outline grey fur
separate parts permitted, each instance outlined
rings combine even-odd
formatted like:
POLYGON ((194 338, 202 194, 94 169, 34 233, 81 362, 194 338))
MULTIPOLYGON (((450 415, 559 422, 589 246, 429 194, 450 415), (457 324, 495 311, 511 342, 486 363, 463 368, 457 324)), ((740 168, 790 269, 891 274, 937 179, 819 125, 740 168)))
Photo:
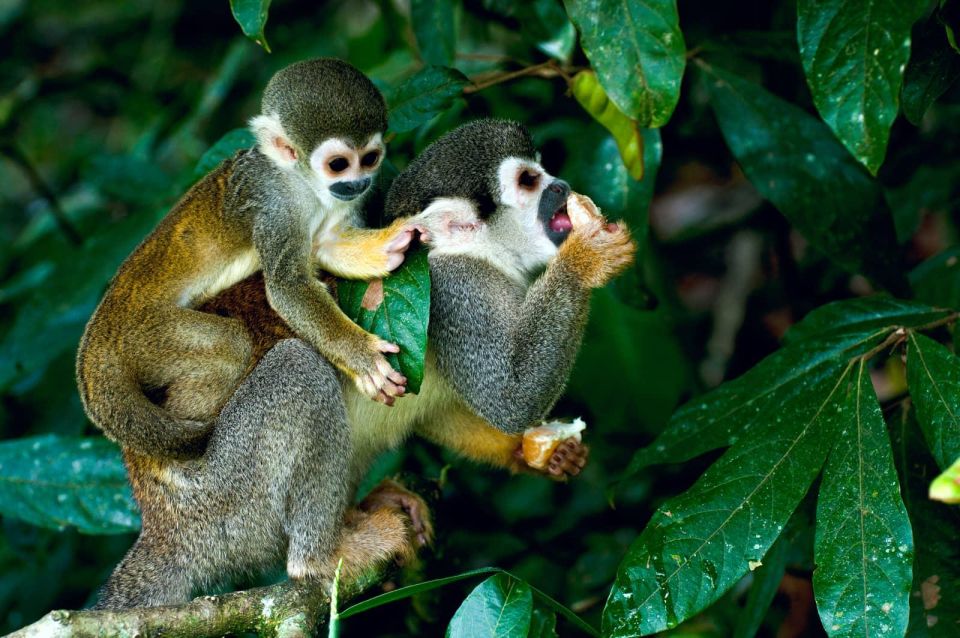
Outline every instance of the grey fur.
POLYGON ((589 293, 561 263, 556 263, 527 288, 512 280, 486 261, 462 256, 442 256, 430 258, 432 291, 429 342, 436 356, 438 371, 474 411, 500 430, 516 435, 546 416, 563 391, 579 347, 588 312, 589 293))
POLYGON ((316 524, 320 521, 340 521, 348 499, 343 467, 350 454, 351 440, 338 376, 329 363, 304 342, 290 338, 275 345, 238 389, 220 415, 205 454, 200 459, 171 466, 171 483, 155 482, 144 487, 151 497, 141 499, 143 526, 142 534, 104 586, 96 609, 115 609, 185 602, 199 588, 208 588, 227 578, 255 574, 277 566, 285 558, 309 562, 326 560, 338 540, 339 526, 316 524), (169 521, 178 521, 173 529, 156 529, 154 520, 169 521))
POLYGON ((536 160, 536 150, 529 132, 518 122, 493 119, 481 119, 462 125, 434 142, 409 165, 393 182, 385 200, 385 210, 388 216, 402 217, 414 215, 426 208, 433 200, 443 197, 459 197, 475 202, 482 217, 487 218, 499 205, 497 168, 506 157, 514 157, 536 160))
POLYGON ((361 145, 373 134, 387 129, 387 110, 382 94, 364 74, 346 62, 333 58, 318 58, 294 63, 277 72, 268 83, 262 98, 262 113, 268 115, 275 113, 279 115, 282 126, 302 152, 310 153, 322 140, 334 137, 350 140, 356 145, 361 145), (317 112, 311 105, 323 105, 323 112, 317 112))

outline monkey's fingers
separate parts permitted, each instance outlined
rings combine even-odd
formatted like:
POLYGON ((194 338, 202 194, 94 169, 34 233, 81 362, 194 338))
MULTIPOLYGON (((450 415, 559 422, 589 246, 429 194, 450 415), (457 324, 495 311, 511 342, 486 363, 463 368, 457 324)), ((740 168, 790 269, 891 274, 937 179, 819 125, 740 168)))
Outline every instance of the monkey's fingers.
POLYGON ((388 342, 384 340, 378 340, 375 346, 376 350, 381 353, 399 353, 400 349, 398 345, 388 342))
POLYGON ((548 464, 548 473, 555 477, 575 476, 578 475, 586 464, 589 453, 589 448, 573 438, 569 438, 559 446, 552 456, 548 464))

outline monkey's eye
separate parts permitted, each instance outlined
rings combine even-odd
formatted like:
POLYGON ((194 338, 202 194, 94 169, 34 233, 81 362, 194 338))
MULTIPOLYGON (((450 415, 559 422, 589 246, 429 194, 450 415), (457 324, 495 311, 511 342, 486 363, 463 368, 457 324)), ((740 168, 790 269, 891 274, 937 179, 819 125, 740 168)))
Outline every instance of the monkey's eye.
POLYGON ((366 167, 370 167, 376 164, 379 158, 379 151, 371 151, 362 156, 360 161, 362 166, 366 167))
POLYGON ((539 181, 539 175, 527 170, 523 170, 520 174, 518 180, 519 186, 525 189, 535 189, 539 181))
POLYGON ((340 157, 336 157, 328 163, 329 168, 335 173, 339 173, 345 170, 349 167, 349 162, 346 158, 340 157))

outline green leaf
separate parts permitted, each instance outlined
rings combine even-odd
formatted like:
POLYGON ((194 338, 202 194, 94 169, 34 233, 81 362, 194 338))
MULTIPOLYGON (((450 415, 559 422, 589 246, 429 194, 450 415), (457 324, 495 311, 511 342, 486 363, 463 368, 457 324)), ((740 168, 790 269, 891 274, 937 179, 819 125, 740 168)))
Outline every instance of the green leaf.
POLYGON ((35 525, 56 529, 72 526, 86 534, 110 534, 136 532, 140 525, 138 509, 133 499, 119 450, 115 444, 99 437, 84 438, 48 435, 39 437, 18 439, 0 443, 0 515, 21 519, 35 525))
POLYGON ((622 162, 626 167, 630 176, 635 180, 642 180, 644 172, 644 141, 637 123, 625 115, 610 101, 600 85, 595 72, 589 71, 582 71, 573 78, 571 89, 576 100, 591 116, 611 133, 617 144, 622 162))
POLYGON ((902 107, 904 114, 911 123, 919 125, 928 108, 960 77, 960 57, 951 49, 942 24, 936 15, 931 15, 928 19, 914 29, 913 48, 909 63, 904 73, 903 86, 901 93, 902 107))
POLYGON ((918 299, 933 305, 960 310, 960 252, 960 246, 955 246, 919 264, 909 275, 910 281, 918 299))
POLYGON ((538 49, 550 56, 562 62, 568 61, 571 57, 576 40, 576 31, 560 3, 555 0, 533 0, 532 2, 514 3, 524 14, 520 17, 522 29, 527 38, 533 41, 538 49))
POLYGON ((826 464, 819 492, 814 556, 817 567, 813 577, 814 592, 821 621, 829 636, 904 635, 908 623, 912 577, 913 541, 909 518, 902 500, 888 435, 866 362, 861 360, 847 387, 842 389, 837 418, 831 421, 831 428, 822 434, 835 444, 826 464))
POLYGON ((246 36, 264 48, 266 52, 271 53, 270 48, 266 40, 264 32, 271 0, 230 0, 230 6, 232 14, 246 36))
POLYGON ((497 574, 504 573, 501 569, 494 567, 485 567, 452 576, 427 581, 404 587, 382 594, 378 595, 349 607, 340 613, 339 617, 343 619, 395 601, 401 600, 454 583, 481 575, 497 574))
POLYGON ((454 615, 445 634, 449 638, 527 638, 530 629, 533 601, 532 592, 527 584, 506 574, 498 574, 489 578, 476 587, 463 602, 454 615))
POLYGON ((411 0, 410 8, 411 14, 411 22, 421 58, 426 64, 448 66, 454 62, 457 37, 455 28, 454 11, 455 3, 448 0, 411 0))
POLYGON ((366 331, 376 334, 401 348, 399 354, 386 355, 393 367, 408 378, 407 391, 413 393, 419 392, 423 377, 430 307, 430 278, 427 251, 423 248, 409 252, 402 266, 385 279, 371 282, 339 280, 337 286, 340 305, 349 318, 366 331))
POLYGON ((621 0, 614 2, 603 0, 565 0, 567 12, 580 32, 582 49, 598 75, 605 92, 621 111, 644 127, 659 128, 668 121, 678 101, 685 64, 685 44, 680 28, 675 0, 621 0))
POLYGON ((418 72, 390 93, 387 100, 389 107, 390 128, 393 132, 401 133, 415 129, 452 106, 469 81, 462 73, 454 69, 438 66, 428 66, 418 72))
POLYGON ((651 633, 671 628, 709 606, 749 571, 749 566, 762 558, 779 535, 818 473, 828 452, 823 433, 831 431, 841 416, 838 409, 843 383, 848 379, 850 366, 833 365, 830 374, 804 380, 793 393, 777 395, 778 413, 761 427, 753 428, 704 473, 691 489, 661 506, 623 559, 603 614, 603 635, 617 637, 651 633))
POLYGON ((761 565, 755 571, 745 607, 738 617, 737 623, 732 638, 754 638, 757 634, 782 581, 786 568, 789 551, 789 545, 782 535, 774 544, 764 557, 761 565))
POLYGON ((940 344, 920 334, 910 333, 907 351, 907 382, 916 410, 917 418, 934 458, 941 470, 947 469, 960 455, 960 360, 940 344))
POLYGON ((0 389, 7 387, 17 379, 43 371, 49 363, 62 354, 77 347, 82 331, 107 283, 123 260, 150 231, 162 215, 139 213, 108 226, 97 234, 88 238, 81 249, 71 249, 57 264, 46 285, 41 287, 24 303, 20 304, 12 326, 0 342, 0 389))
POLYGON ((865 335, 881 329, 887 330, 897 327, 914 328, 945 319, 951 315, 950 311, 932 307, 926 304, 880 294, 871 296, 839 301, 826 304, 812 311, 800 322, 791 327, 786 335, 786 342, 790 344, 831 335, 859 333, 865 335))
POLYGON ((805 319, 791 328, 787 335, 787 345, 769 356, 739 378, 725 383, 703 396, 690 401, 675 412, 668 425, 652 444, 636 453, 621 481, 653 463, 675 463, 685 461, 711 450, 732 445, 745 433, 779 417, 780 399, 832 370, 835 365, 845 363, 874 347, 899 327, 917 327, 945 319, 951 313, 914 302, 895 299, 884 295, 828 303, 810 313, 805 319))
POLYGON ((556 614, 538 604, 533 607, 528 638, 559 638, 556 629, 556 614))
POLYGON ((897 114, 903 70, 910 57, 910 28, 929 3, 925 0, 798 0, 798 37, 801 59, 816 107, 825 121, 854 156, 875 175, 883 161, 892 123, 897 114))
POLYGON ((878 185, 850 156, 822 123, 795 106, 769 93, 758 85, 716 68, 703 64, 704 71, 712 78, 710 85, 711 103, 728 146, 757 190, 774 204, 817 249, 842 267, 852 272, 860 272, 898 291, 906 286, 898 261, 898 251, 893 224, 878 185))
POLYGON ((957 532, 960 528, 960 509, 932 501, 928 498, 927 489, 930 477, 936 474, 936 464, 927 449, 911 410, 906 409, 895 415, 890 427, 895 461, 900 476, 901 490, 913 527, 915 551, 909 628, 907 634, 912 638, 955 637, 960 623, 960 605, 957 598, 947 593, 960 590, 960 546, 957 542, 957 532))
POLYGON ((196 165, 193 174, 194 180, 199 180, 215 168, 223 161, 232 157, 237 151, 251 147, 256 143, 256 139, 250 130, 246 128, 236 128, 227 132, 205 152, 196 165))

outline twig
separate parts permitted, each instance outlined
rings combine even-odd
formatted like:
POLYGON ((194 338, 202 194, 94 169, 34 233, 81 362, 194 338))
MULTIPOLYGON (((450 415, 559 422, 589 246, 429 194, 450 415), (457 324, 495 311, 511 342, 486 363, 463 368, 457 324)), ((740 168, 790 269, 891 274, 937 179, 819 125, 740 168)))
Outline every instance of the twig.
MULTIPOLYGON (((213 638, 229 634, 250 633, 279 638, 306 638, 313 635, 318 626, 326 622, 330 599, 325 587, 318 583, 297 583, 286 581, 275 585, 235 592, 217 596, 203 596, 183 605, 142 608, 119 611, 88 610, 78 611, 53 611, 34 623, 10 634, 7 638, 129 638, 162 635, 166 638, 213 638)), ((387 568, 367 574, 353 582, 339 584, 338 597, 342 601, 352 598, 384 579, 387 568)))
POLYGON ((562 68, 554 60, 529 66, 513 71, 497 71, 478 75, 471 79, 471 85, 464 88, 463 93, 468 94, 477 92, 495 85, 523 77, 534 76, 545 78, 561 77, 569 84, 573 74, 581 69, 573 67, 568 69, 562 68))
POLYGON ((48 202, 50 211, 57 225, 68 241, 76 246, 82 245, 83 239, 79 232, 66 215, 55 192, 47 183, 23 150, 13 142, 9 142, 0 146, 0 151, 7 155, 22 171, 36 192, 48 202))

